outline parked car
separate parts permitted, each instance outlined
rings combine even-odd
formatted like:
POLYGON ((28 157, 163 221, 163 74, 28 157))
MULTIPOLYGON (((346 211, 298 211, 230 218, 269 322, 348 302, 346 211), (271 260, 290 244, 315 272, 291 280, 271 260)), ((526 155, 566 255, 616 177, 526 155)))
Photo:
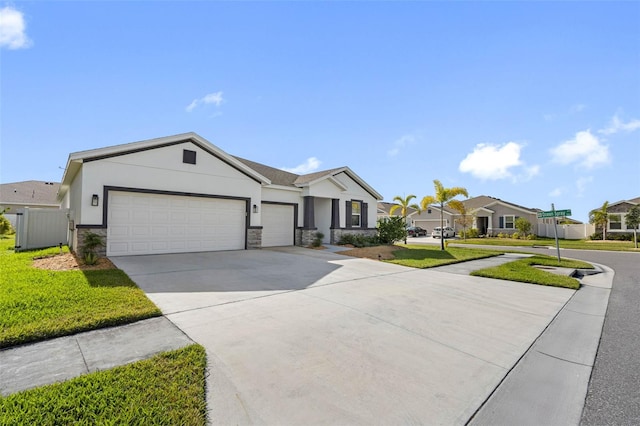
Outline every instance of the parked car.
POLYGON ((441 238, 442 235, 445 238, 450 238, 455 237, 455 233, 454 229, 450 227, 445 227, 443 228, 439 227, 435 227, 431 235, 434 238, 441 238))
POLYGON ((413 237, 423 236, 427 236, 428 232, 424 229, 420 227, 414 227, 409 227, 407 228, 407 232, 408 236, 413 237))

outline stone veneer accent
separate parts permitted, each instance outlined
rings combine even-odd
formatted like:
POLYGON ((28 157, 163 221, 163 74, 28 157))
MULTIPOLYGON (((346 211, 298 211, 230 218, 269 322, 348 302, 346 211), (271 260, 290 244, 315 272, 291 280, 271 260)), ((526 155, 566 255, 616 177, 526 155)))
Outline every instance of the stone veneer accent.
POLYGON ((298 235, 296 232, 296 245, 307 246, 311 245, 313 241, 316 237, 316 233, 318 232, 317 228, 315 229, 300 229, 300 236, 299 245, 298 242, 298 235))
POLYGON ((340 228, 338 229, 331 229, 330 244, 337 244, 340 240, 342 235, 347 234, 354 234, 368 236, 374 236, 378 233, 376 228, 368 228, 364 229, 360 228, 340 228))
POLYGON ((96 248, 95 250, 97 255, 102 257, 106 256, 107 234, 107 229, 102 227, 98 228, 88 228, 83 227, 79 228, 76 228, 75 232, 76 234, 76 245, 73 250, 79 255, 83 256, 84 238, 88 233, 94 233, 102 237, 103 245, 96 248))
POLYGON ((247 249, 258 249, 262 247, 262 228, 249 228, 247 231, 247 249))

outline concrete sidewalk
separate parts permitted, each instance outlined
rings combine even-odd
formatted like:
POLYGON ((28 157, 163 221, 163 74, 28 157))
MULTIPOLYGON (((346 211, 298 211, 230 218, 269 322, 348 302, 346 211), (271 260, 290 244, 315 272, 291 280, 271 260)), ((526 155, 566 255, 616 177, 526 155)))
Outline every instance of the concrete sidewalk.
POLYGON ((87 373, 109 369, 122 365, 149 358, 161 352, 182 348, 194 342, 165 317, 157 317, 122 326, 101 329, 0 350, 0 394, 4 396, 17 392, 49 384, 65 381, 87 373))
POLYGON ((539 338, 534 343, 468 424, 477 425, 516 424, 579 425, 592 370, 594 365, 609 300, 614 271, 606 266, 593 264, 603 273, 583 277, 581 281, 582 285, 539 338))

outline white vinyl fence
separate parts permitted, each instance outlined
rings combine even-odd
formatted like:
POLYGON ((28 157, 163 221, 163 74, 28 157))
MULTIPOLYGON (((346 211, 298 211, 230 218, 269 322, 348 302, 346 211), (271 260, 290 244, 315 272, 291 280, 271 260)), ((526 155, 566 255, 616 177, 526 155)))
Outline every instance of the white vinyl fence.
POLYGON ((68 244, 69 227, 68 210, 40 209, 23 208, 17 211, 16 232, 15 247, 16 251, 21 251, 55 246, 68 244))
MULTIPOLYGON (((571 240, 585 239, 594 233, 595 229, 594 225, 588 224, 579 224, 561 225, 557 225, 558 238, 563 239, 573 239, 571 240)), ((554 225, 550 224, 538 223, 538 235, 540 236, 554 238, 554 225)))

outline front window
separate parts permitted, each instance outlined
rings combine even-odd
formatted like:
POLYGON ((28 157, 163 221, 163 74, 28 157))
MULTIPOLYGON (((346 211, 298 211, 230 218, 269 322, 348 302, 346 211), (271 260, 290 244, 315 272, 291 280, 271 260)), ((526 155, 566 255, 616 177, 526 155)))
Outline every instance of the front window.
POLYGON ((621 215, 617 215, 613 214, 609 217, 610 226, 609 224, 609 229, 614 230, 618 230, 622 229, 622 224, 621 215))
POLYGON ((351 218, 351 226, 354 227, 360 227, 361 225, 361 203, 357 201, 352 201, 351 203, 352 207, 351 218))
POLYGON ((515 228, 514 223, 515 220, 513 215, 509 215, 511 216, 504 216, 504 228, 507 229, 513 229, 515 228))

